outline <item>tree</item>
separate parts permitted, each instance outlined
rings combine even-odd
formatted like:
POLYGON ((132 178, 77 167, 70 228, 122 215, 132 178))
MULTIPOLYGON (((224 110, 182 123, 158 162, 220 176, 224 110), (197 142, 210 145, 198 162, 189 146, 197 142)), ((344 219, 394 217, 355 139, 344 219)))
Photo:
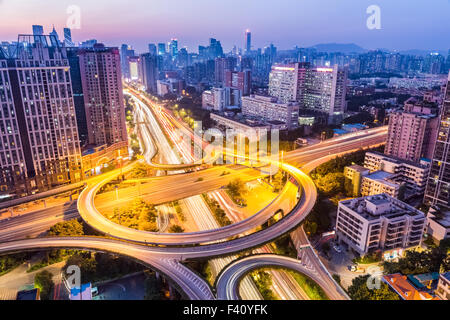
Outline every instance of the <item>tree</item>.
POLYGON ((369 289, 367 282, 370 276, 371 275, 365 275, 353 279, 352 284, 348 289, 348 293, 352 300, 400 300, 399 296, 393 292, 389 289, 388 285, 380 281, 380 289, 369 289))
POLYGON ((444 267, 444 271, 448 271, 448 265, 446 265, 446 259, 448 256, 447 252, 442 250, 442 248, 434 248, 427 251, 420 252, 416 251, 407 251, 404 258, 400 258, 397 262, 383 262, 384 270, 386 274, 401 273, 405 275, 414 274, 418 274, 434 272, 439 272, 444 267))
POLYGON ((36 274, 34 280, 34 284, 36 288, 39 288, 40 292, 40 296, 42 300, 50 300, 52 291, 54 286, 53 278, 53 274, 46 270, 45 270, 36 274))
POLYGON ((320 177, 315 181, 316 185, 320 192, 321 192, 325 195, 330 197, 344 192, 344 188, 345 178, 344 174, 340 172, 335 172, 337 173, 330 173, 324 176, 320 177))
POLYGON ((134 168, 130 175, 130 178, 133 179, 140 179, 145 178, 149 176, 149 172, 151 171, 151 167, 147 164, 143 163, 138 163, 134 168))
POLYGON ((181 226, 177 225, 174 225, 170 227, 169 232, 172 233, 183 233, 184 231, 184 230, 181 226))
POLYGON ((60 237, 71 237, 82 236, 84 235, 83 224, 81 223, 77 220, 69 220, 71 221, 66 221, 58 223, 53 226, 49 229, 48 234, 49 236, 60 237))

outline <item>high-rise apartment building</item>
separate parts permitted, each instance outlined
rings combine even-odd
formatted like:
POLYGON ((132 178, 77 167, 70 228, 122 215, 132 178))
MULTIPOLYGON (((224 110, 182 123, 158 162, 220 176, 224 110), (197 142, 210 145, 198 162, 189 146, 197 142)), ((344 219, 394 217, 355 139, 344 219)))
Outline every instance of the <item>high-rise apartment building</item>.
POLYGON ((425 195, 425 203, 433 205, 437 205, 449 209, 450 207, 450 73, 449 73, 445 96, 440 117, 440 126, 438 132, 431 168, 430 174, 425 195))
POLYGON ((89 144, 100 146, 103 145, 111 145, 120 142, 127 141, 127 134, 126 130, 121 68, 121 62, 118 48, 107 48, 101 44, 97 44, 93 48, 87 49, 83 49, 79 52, 81 73, 88 131, 89 144))
POLYGON ((227 70, 232 71, 235 69, 237 62, 236 58, 232 57, 228 57, 226 58, 216 58, 215 61, 215 82, 217 86, 222 86, 225 82, 225 78, 226 72, 227 70))
POLYGON ((0 99, 2 107, 0 111, 0 184, 2 189, 15 190, 18 196, 35 191, 42 191, 54 186, 70 182, 76 182, 81 180, 81 156, 71 82, 70 69, 65 49, 58 46, 56 39, 52 36, 21 35, 18 42, 17 55, 11 58, 0 58, 0 99))
POLYGON ((427 104, 423 102, 418 102, 414 97, 406 101, 404 111, 391 112, 389 120, 389 130, 388 137, 385 149, 386 154, 406 160, 417 162, 422 158, 432 158, 439 125, 438 108, 431 104, 427 104))
POLYGON ((247 70, 240 72, 228 70, 225 73, 225 82, 224 86, 227 87, 238 90, 240 91, 242 96, 245 96, 250 95, 251 91, 252 84, 251 71, 247 70))
POLYGON ((310 64, 302 63, 295 63, 291 64, 277 64, 272 67, 269 78, 269 95, 278 98, 281 102, 287 103, 296 101, 299 102, 302 100, 302 96, 307 67, 308 69, 310 64))
POLYGON ((328 122, 333 123, 338 122, 343 116, 346 111, 347 106, 346 99, 347 82, 348 72, 346 68, 341 68, 336 65, 333 68, 308 68, 305 73, 304 84, 301 103, 302 107, 309 110, 319 112, 328 115, 328 122))
POLYGON ((299 107, 298 103, 294 102, 285 103, 278 101, 278 99, 274 97, 270 97, 255 95, 249 95, 251 96, 242 97, 242 115, 247 116, 258 117, 263 120, 268 121, 279 121, 284 123, 285 129, 290 130, 294 129, 298 127, 299 107))

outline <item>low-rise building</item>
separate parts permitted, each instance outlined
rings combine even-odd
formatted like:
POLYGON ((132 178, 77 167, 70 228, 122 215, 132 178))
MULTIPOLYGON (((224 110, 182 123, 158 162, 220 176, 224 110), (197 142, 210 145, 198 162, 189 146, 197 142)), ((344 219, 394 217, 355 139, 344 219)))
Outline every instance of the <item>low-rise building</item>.
POLYGON ((378 152, 367 152, 365 158, 364 167, 368 168, 371 172, 380 171, 384 171, 396 175, 395 177, 391 177, 391 179, 399 183, 404 183, 407 188, 413 193, 422 194, 425 192, 426 184, 430 169, 430 162, 424 158, 418 163, 404 160, 391 156, 387 156, 378 152))
POLYGON ((438 286, 435 292, 436 296, 442 300, 450 300, 450 272, 448 272, 440 275, 438 286))
POLYGON ((433 237, 437 241, 441 241, 450 238, 450 211, 442 211, 435 207, 431 207, 428 213, 427 218, 427 233, 433 237))
POLYGON ((338 240, 345 243, 361 255, 380 250, 384 252, 385 259, 389 259, 389 257, 401 255, 405 249, 413 248, 419 246, 422 240, 426 221, 424 213, 405 203, 386 194, 375 195, 343 201, 339 202, 336 225, 336 231, 338 240))
POLYGON ((439 300, 438 298, 433 296, 429 293, 416 288, 409 280, 408 282, 408 277, 401 274, 392 274, 383 276, 383 281, 395 292, 399 295, 401 299, 406 300, 439 300))
POLYGON ((362 196, 368 196, 380 194, 385 193, 395 198, 403 199, 401 192, 403 184, 398 183, 393 180, 394 176, 390 173, 383 171, 376 171, 363 176, 362 175, 361 183, 360 192, 362 196))

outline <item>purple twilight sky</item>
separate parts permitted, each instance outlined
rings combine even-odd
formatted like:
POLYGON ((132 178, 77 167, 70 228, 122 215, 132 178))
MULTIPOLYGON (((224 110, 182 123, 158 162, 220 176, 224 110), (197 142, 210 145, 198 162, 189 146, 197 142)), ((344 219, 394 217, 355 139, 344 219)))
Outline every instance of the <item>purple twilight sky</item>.
POLYGON ((225 50, 230 50, 234 44, 243 48, 245 28, 252 31, 254 48, 262 47, 272 42, 281 49, 287 49, 296 46, 309 46, 321 43, 355 43, 367 49, 382 48, 404 50, 409 49, 442 50, 447 51, 450 47, 450 0, 188 0, 136 0, 132 1, 112 0, 0 0, 0 40, 14 41, 19 33, 31 33, 31 24, 40 24, 44 26, 46 33, 50 32, 53 23, 61 37, 68 19, 67 8, 74 4, 80 8, 81 28, 73 31, 73 40, 78 41, 94 38, 109 45, 131 44, 139 51, 145 51, 148 43, 166 42, 173 37, 178 38, 180 48, 185 46, 192 51, 196 51, 198 45, 207 43, 210 36, 221 40, 225 50), (365 24, 369 15, 365 10, 371 5, 378 5, 381 10, 381 30, 369 30, 365 24))

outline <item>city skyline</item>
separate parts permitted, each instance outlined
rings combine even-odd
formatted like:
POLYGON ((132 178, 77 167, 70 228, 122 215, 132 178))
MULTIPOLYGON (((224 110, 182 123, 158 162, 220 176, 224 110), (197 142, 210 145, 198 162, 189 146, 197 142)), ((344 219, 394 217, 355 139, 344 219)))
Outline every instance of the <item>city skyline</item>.
MULTIPOLYGON (((180 42, 179 47, 187 47, 189 51, 197 51, 198 45, 206 44, 210 37, 220 39, 226 52, 234 46, 245 48, 245 32, 248 28, 252 33, 253 50, 273 43, 281 49, 289 49, 295 46, 307 47, 323 43, 354 43, 366 49, 375 49, 382 48, 401 51, 413 49, 448 52, 441 40, 445 39, 446 31, 450 29, 450 22, 447 18, 450 7, 450 2, 443 0, 436 0, 443 4, 432 6, 421 0, 409 2, 403 0, 392 3, 382 0, 377 3, 381 10, 381 29, 369 30, 365 24, 370 15, 365 12, 372 3, 366 0, 356 3, 347 0, 338 5, 331 0, 323 0, 319 6, 315 1, 307 0, 300 4, 290 0, 281 0, 276 3, 249 1, 235 6, 231 3, 213 2, 202 0, 196 1, 194 4, 176 0, 164 1, 152 1, 151 5, 140 0, 134 1, 135 8, 124 13, 120 1, 99 1, 92 3, 83 0, 75 4, 80 8, 81 29, 73 29, 73 41, 80 42, 87 39, 95 38, 109 46, 118 46, 125 42, 133 46, 140 52, 146 52, 148 43, 168 42, 170 38, 178 38, 180 42), (217 19, 215 12, 220 12, 221 19, 217 19)), ((39 4, 28 1, 18 1, 3 0, 0 4, 2 8, 0 12, 1 24, 0 38, 4 41, 15 41, 17 34, 31 33, 31 24, 44 25, 45 33, 49 33, 54 25, 61 37, 69 15, 66 10, 73 4, 69 1, 56 1, 50 0, 39 4), (22 16, 18 19, 16 12, 20 12, 22 16)))

